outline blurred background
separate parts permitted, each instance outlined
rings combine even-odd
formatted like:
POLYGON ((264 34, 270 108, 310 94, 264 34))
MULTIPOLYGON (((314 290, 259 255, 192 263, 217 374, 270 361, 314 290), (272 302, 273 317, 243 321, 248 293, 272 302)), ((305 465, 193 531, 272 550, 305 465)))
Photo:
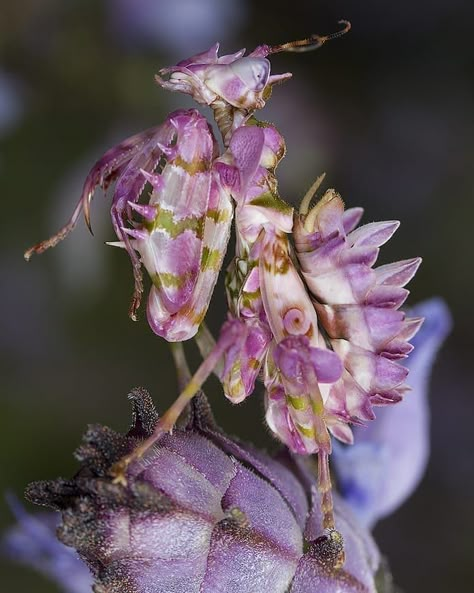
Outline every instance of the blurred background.
MULTIPOLYGON (((0 320, 1 375, 0 492, 9 489, 21 496, 28 481, 71 475, 77 467, 72 454, 87 423, 104 423, 123 431, 131 418, 126 396, 132 386, 148 387, 161 411, 175 398, 176 388, 168 346, 151 333, 144 318, 133 324, 126 315, 133 281, 126 253, 103 245, 114 237, 107 214, 109 202, 98 191, 93 206, 93 238, 82 223, 64 244, 26 264, 23 249, 55 232, 72 211, 89 168, 107 147, 131 134, 160 123, 171 109, 191 106, 187 98, 167 93, 154 85, 153 73, 220 41, 223 53, 337 30, 340 17, 352 21, 351 33, 314 53, 278 55, 271 59, 274 73, 293 71, 294 79, 277 88, 261 117, 275 123, 286 138, 288 154, 278 169, 282 196, 296 204, 317 175, 326 170, 328 184, 337 188, 348 206, 364 206, 365 221, 399 219, 403 225, 381 255, 384 262, 420 255, 425 260, 411 287, 410 305, 436 294, 445 298, 456 323, 434 369, 431 386, 432 456, 425 480, 410 501, 376 527, 376 539, 390 561, 395 580, 406 593, 471 592, 474 588, 474 508, 472 363, 474 282, 472 267, 473 165, 474 150, 472 4, 469 0, 434 0, 430 3, 331 0, 290 2, 278 9, 275 2, 238 0, 22 0, 0 3, 0 193, 2 199, 0 273, 2 281, 0 320)), ((210 380, 207 390, 220 423, 228 430, 272 450, 276 444, 262 428, 263 400, 259 392, 238 408, 223 400, 217 381, 210 380)), ((28 569, 2 561, 1 591, 56 592, 56 586, 28 569)), ((215 293, 208 324, 216 332, 225 315, 222 282, 215 293)), ((0 528, 13 522, 2 500, 0 528)), ((199 360, 190 345, 191 361, 199 360)))

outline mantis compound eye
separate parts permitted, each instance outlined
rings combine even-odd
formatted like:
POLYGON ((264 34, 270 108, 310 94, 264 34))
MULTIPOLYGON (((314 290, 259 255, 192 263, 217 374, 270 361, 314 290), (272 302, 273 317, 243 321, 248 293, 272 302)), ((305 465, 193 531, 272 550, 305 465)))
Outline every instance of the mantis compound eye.
POLYGON ((267 59, 260 57, 247 57, 236 60, 234 63, 224 65, 222 64, 212 66, 208 69, 205 84, 207 88, 217 95, 220 99, 233 106, 239 108, 251 109, 260 108, 261 96, 268 82, 270 74, 270 63, 267 59))
POLYGON ((231 66, 231 70, 242 83, 246 86, 249 91, 256 92, 261 92, 267 84, 270 72, 270 64, 268 60, 263 58, 257 58, 247 57, 236 61, 231 66))

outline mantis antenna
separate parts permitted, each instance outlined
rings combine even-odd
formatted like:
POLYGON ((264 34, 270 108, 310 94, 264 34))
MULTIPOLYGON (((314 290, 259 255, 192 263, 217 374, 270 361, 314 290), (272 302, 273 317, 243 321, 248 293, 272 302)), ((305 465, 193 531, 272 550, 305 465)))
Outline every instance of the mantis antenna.
POLYGON ((312 51, 318 49, 328 41, 336 39, 344 35, 350 31, 351 27, 351 23, 346 20, 341 20, 337 23, 343 25, 342 29, 329 35, 321 36, 323 35, 314 34, 307 38, 286 43, 274 46, 268 46, 268 55, 281 52, 303 52, 312 51))

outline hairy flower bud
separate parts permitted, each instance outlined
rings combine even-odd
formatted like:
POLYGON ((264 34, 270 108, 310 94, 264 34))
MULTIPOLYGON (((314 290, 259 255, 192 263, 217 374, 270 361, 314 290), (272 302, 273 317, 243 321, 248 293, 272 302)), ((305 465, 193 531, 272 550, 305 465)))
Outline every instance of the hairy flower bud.
POLYGON ((133 394, 135 421, 127 436, 123 436, 101 426, 90 427, 77 454, 82 467, 73 479, 34 483, 26 493, 32 501, 61 510, 63 522, 58 532, 61 541, 75 548, 94 574, 96 593, 256 593, 303 593, 314 590, 375 593, 374 575, 379 565, 378 552, 369 534, 361 529, 342 501, 336 505, 336 524, 345 541, 346 563, 344 569, 334 560, 341 549, 341 536, 322 530, 318 498, 308 471, 287 456, 283 464, 254 449, 230 439, 215 425, 203 396, 194 401, 188 425, 162 437, 154 450, 131 467, 126 488, 113 483, 108 475, 111 464, 153 430, 156 414, 148 394, 136 389, 133 394))

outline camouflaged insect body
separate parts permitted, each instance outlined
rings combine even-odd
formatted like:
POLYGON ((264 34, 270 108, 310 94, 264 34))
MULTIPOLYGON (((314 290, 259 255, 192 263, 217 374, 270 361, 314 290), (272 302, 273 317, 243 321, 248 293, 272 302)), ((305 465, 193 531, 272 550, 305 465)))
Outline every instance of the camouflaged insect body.
MULTIPOLYGON (((27 257, 57 243, 70 231, 83 207, 88 221, 93 188, 116 180, 110 213, 120 246, 129 252, 136 284, 131 309, 133 319, 143 291, 142 264, 152 280, 147 310, 148 321, 154 332, 171 342, 193 338, 205 316, 223 260, 234 215, 236 235, 235 256, 227 271, 226 286, 229 313, 216 344, 210 338, 204 362, 146 443, 150 447, 162 433, 170 430, 187 404, 213 370, 220 376, 225 395, 237 404, 253 393, 259 375, 266 387, 266 421, 276 436, 296 454, 318 453, 318 479, 324 528, 334 528, 328 459, 332 435, 348 444, 353 440, 350 424, 361 424, 374 418, 373 406, 397 403, 407 390, 407 369, 396 361, 411 352, 410 341, 423 320, 407 318, 399 309, 409 292, 404 287, 418 269, 419 258, 373 268, 381 245, 389 239, 399 224, 392 221, 356 227, 363 212, 359 207, 345 211, 340 195, 329 189, 311 210, 309 204, 322 178, 305 197, 298 214, 279 195, 275 170, 285 153, 285 141, 274 125, 255 120, 254 113, 265 105, 274 84, 290 78, 290 74, 272 75, 268 56, 279 51, 299 51, 320 45, 335 35, 275 46, 261 45, 245 57, 245 50, 218 57, 218 45, 164 70, 155 78, 163 88, 191 95, 198 103, 211 107, 225 147, 220 151, 207 120, 195 110, 180 110, 168 116, 162 125, 135 136, 105 154, 88 175, 81 199, 70 221, 56 236, 26 252, 27 257)), ((144 451, 124 457, 120 480, 126 482, 125 471, 144 451)))
POLYGON ((118 242, 112 244, 125 248, 130 258, 134 274, 135 286, 130 309, 131 317, 135 319, 143 291, 142 266, 147 270, 152 283, 147 310, 148 320, 153 331, 169 341, 182 341, 194 336, 206 313, 226 250, 232 217, 232 205, 229 193, 221 182, 213 163, 218 155, 218 146, 207 120, 195 109, 177 111, 169 115, 162 125, 133 136, 106 152, 93 167, 86 180, 80 200, 69 222, 56 235, 27 251, 25 256, 28 260, 34 252, 39 253, 55 245, 71 231, 82 210, 90 227, 90 204, 96 185, 105 189, 115 180, 112 197, 111 216, 118 242))
POLYGON ((316 312, 292 259, 288 236, 293 226, 293 209, 282 200, 278 193, 275 170, 285 151, 284 140, 273 125, 257 123, 240 127, 234 134, 221 168, 222 177, 233 181, 232 194, 236 200, 235 221, 237 233, 236 256, 227 273, 227 286, 230 316, 247 327, 248 337, 241 350, 233 348, 225 354, 226 363, 222 377, 224 392, 233 401, 240 402, 253 391, 256 379, 263 366, 265 383, 267 387, 267 422, 274 432, 293 450, 300 453, 316 452, 321 447, 330 452, 330 441, 325 424, 335 425, 338 420, 324 415, 324 398, 329 391, 324 387, 319 388, 318 383, 334 382, 340 378, 342 366, 338 357, 328 350, 319 332, 316 312), (291 384, 292 378, 283 376, 274 360, 274 353, 281 351, 280 341, 297 336, 301 337, 301 350, 309 349, 308 365, 313 369, 314 380, 303 387, 291 384))
POLYGON ((148 300, 147 315, 149 323, 154 332, 170 341, 181 341, 191 338, 197 331, 206 313, 227 246, 232 218, 232 206, 229 194, 224 187, 214 166, 214 160, 217 154, 217 145, 207 122, 196 110, 176 113, 171 119, 176 129, 176 136, 173 145, 166 148, 165 154, 166 162, 160 173, 145 175, 152 187, 150 199, 146 206, 135 208, 144 220, 130 232, 134 238, 132 246, 140 255, 153 283, 148 300))
POLYGON ((345 211, 342 199, 334 190, 329 190, 310 212, 298 215, 294 230, 296 251, 304 279, 311 293, 320 324, 326 334, 329 345, 342 361, 344 368, 341 378, 331 386, 326 403, 327 411, 347 424, 345 430, 341 425, 333 432, 340 440, 351 443, 352 435, 347 423, 352 422, 356 424, 374 419, 373 406, 395 403, 401 400, 408 388, 405 381, 409 370, 398 363, 413 349, 409 341, 421 327, 422 318, 408 318, 399 309, 409 294, 404 287, 414 275, 421 261, 420 257, 373 268, 381 245, 388 241, 399 226, 397 221, 371 223, 356 228, 363 211, 355 208, 345 211))
POLYGON ((180 62, 175 66, 162 69, 156 77, 158 84, 168 90, 189 94, 199 103, 211 107, 214 111, 214 116, 223 136, 224 142, 227 146, 235 130, 242 126, 255 110, 263 108, 274 84, 287 80, 292 74, 270 75, 271 66, 267 56, 270 52, 269 46, 259 46, 246 57, 244 48, 233 54, 218 56, 219 44, 217 43, 208 50, 180 62))
MULTIPOLYGON (((235 402, 240 402, 253 392, 256 380, 272 338, 271 330, 263 303, 261 293, 259 263, 263 258, 262 249, 268 233, 272 236, 276 234, 283 239, 291 231, 293 223, 293 209, 279 197, 274 171, 285 152, 284 140, 274 126, 253 122, 238 129, 232 137, 229 148, 220 161, 221 177, 227 180, 236 203, 235 214, 236 238, 236 254, 227 272, 226 283, 230 321, 241 324, 248 333, 241 350, 234 348, 225 354, 225 367, 221 377, 225 395, 235 402)), ((231 325, 226 324, 221 331, 221 338, 231 325)))
MULTIPOLYGON (((145 266, 153 284, 148 301, 147 314, 152 330, 169 341, 182 341, 194 336, 205 315, 227 246, 232 215, 232 206, 229 194, 230 187, 236 190, 236 180, 222 179, 217 165, 218 147, 208 123, 196 110, 180 110, 168 116, 163 124, 133 136, 106 152, 91 170, 86 180, 81 197, 68 223, 53 237, 36 245, 25 253, 26 259, 57 244, 73 229, 82 210, 90 229, 90 204, 95 188, 99 186, 105 189, 115 180, 111 210, 112 223, 118 239, 117 245, 125 248, 131 260, 135 284, 129 315, 135 320, 144 289, 141 266, 145 266), (150 196, 142 196, 147 182, 153 187, 150 196)), ((212 107, 225 142, 232 142, 232 134, 247 121, 254 111, 264 106, 272 85, 292 75, 270 75, 270 64, 261 48, 244 58, 244 49, 232 55, 218 57, 218 43, 209 50, 181 62, 176 66, 162 70, 157 81, 164 88, 189 94, 198 102, 212 107)), ((245 165, 252 160, 242 155, 242 142, 236 158, 244 161, 243 170, 237 162, 237 178, 251 180, 245 165)), ((264 159, 271 158, 272 142, 267 140, 264 159)), ((244 196, 244 187, 240 185, 239 193, 244 196)), ((259 165, 259 156, 253 161, 259 165)))

